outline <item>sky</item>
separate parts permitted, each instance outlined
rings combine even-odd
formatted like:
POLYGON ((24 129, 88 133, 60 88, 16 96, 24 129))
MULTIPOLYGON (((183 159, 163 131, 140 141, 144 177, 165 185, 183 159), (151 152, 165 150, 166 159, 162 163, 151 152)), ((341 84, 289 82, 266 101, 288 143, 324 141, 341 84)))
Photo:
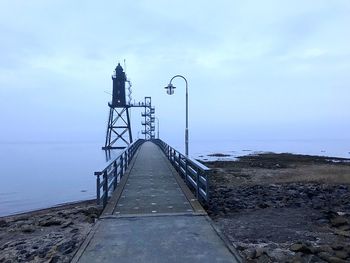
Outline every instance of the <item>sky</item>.
MULTIPOLYGON (((160 122, 160 137, 171 143, 183 139, 185 122, 185 83, 179 78, 172 83, 177 87, 174 96, 167 95, 164 88, 172 76, 180 74, 188 78, 189 88, 190 139, 204 141, 215 138, 222 140, 237 139, 241 140, 262 139, 350 139, 350 113, 349 109, 350 89, 350 2, 346 0, 285 1, 281 0, 249 1, 220 0, 214 1, 170 1, 142 0, 136 1, 0 0, 0 133, 2 142, 27 141, 104 141, 108 110, 107 102, 111 100, 112 83, 111 76, 118 62, 126 66, 125 71, 133 86, 132 100, 142 101, 144 96, 151 96, 160 122)), ((142 128, 140 112, 133 108, 131 115, 134 138, 142 128)))

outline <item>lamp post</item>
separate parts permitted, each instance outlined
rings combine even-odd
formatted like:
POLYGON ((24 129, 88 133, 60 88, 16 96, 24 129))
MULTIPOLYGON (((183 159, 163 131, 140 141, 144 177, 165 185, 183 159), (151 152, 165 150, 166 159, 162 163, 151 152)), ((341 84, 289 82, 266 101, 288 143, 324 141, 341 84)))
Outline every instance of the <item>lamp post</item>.
POLYGON ((156 117, 157 123, 157 139, 159 139, 159 119, 160 118, 156 117))
POLYGON ((188 83, 185 77, 181 75, 174 75, 176 76, 172 77, 169 83, 165 88, 166 90, 167 88, 167 94, 171 95, 174 94, 174 90, 176 87, 172 85, 172 83, 173 79, 178 78, 176 77, 181 78, 185 81, 186 85, 186 119, 185 138, 185 153, 187 157, 189 153, 188 147, 189 141, 189 137, 188 132, 189 134, 188 123, 188 83))

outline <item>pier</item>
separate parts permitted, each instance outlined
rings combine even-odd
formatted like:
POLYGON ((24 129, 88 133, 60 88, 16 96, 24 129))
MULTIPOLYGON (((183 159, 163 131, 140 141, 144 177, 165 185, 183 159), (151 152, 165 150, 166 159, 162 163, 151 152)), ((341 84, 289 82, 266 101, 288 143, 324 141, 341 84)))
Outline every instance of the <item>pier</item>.
POLYGON ((72 261, 76 263, 101 262, 116 262, 120 263, 143 262, 165 262, 169 263, 176 262, 204 263, 221 262, 241 262, 234 250, 215 227, 200 203, 205 204, 209 197, 207 173, 209 169, 197 162, 178 152, 160 140, 147 141, 139 140, 128 147, 104 169, 96 173, 98 198, 105 207, 102 215, 85 241, 76 254, 72 261))

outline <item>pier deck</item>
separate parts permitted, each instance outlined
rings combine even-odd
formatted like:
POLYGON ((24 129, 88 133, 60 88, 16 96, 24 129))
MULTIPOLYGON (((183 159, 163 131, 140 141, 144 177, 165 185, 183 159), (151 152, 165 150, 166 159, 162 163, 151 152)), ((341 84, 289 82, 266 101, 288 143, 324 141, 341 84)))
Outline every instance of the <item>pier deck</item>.
POLYGON ((233 252, 220 237, 213 227, 210 220, 202 208, 181 180, 165 156, 157 146, 150 142, 145 142, 140 148, 121 183, 117 190, 112 197, 101 218, 97 223, 87 239, 79 250, 72 262, 86 263, 91 262, 113 262, 124 263, 151 262, 157 263, 188 262, 192 263, 201 262, 238 262, 233 252))

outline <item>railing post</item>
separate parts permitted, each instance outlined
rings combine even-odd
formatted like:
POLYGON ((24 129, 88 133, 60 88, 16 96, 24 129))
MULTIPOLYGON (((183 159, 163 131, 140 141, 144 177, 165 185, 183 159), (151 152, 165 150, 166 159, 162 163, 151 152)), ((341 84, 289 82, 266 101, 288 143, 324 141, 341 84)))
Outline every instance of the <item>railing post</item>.
POLYGON ((107 203, 108 199, 108 177, 107 172, 106 170, 103 174, 103 181, 104 179, 103 188, 104 195, 103 202, 103 207, 105 207, 107 203))
POLYGON ((127 164, 131 163, 130 162, 131 156, 131 150, 127 150, 127 164))
POLYGON ((100 205, 100 175, 97 175, 96 183, 97 187, 96 191, 97 195, 97 205, 100 205))
POLYGON ((196 168, 196 196, 199 201, 199 190, 200 184, 199 186, 200 179, 199 181, 200 172, 198 168, 196 168))
POLYGON ((206 202, 209 202, 210 195, 209 192, 209 179, 208 172, 204 172, 206 181, 206 202))
POLYGON ((120 178, 122 178, 124 174, 124 160, 123 155, 121 155, 120 160, 120 170, 121 168, 120 173, 120 178))
POLYGON ((115 190, 118 184, 118 169, 117 160, 115 160, 114 163, 114 176, 113 174, 114 178, 114 187, 113 185, 114 190, 115 190))
POLYGON ((187 186, 188 184, 188 160, 186 156, 185 161, 185 182, 187 186))

